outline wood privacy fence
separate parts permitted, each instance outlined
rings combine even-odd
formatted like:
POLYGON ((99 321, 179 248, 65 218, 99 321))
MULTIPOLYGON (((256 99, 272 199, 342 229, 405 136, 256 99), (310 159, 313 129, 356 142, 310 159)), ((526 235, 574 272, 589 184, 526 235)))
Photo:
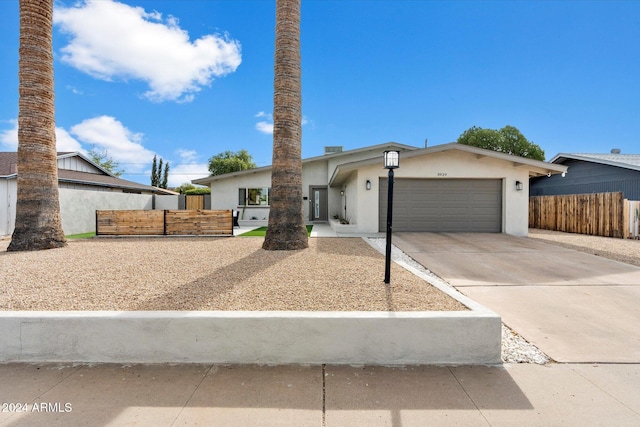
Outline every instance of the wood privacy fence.
POLYGON ((640 236, 640 201, 631 201, 625 200, 625 208, 627 215, 628 219, 626 222, 628 225, 628 233, 627 237, 638 239, 640 236))
POLYGON ((629 201, 625 200, 621 192, 603 193, 549 196, 533 196, 529 198, 529 227, 534 228, 608 237, 624 238, 629 237, 629 201))
POLYGON ((233 216, 231 210, 96 210, 96 235, 233 235, 233 216))

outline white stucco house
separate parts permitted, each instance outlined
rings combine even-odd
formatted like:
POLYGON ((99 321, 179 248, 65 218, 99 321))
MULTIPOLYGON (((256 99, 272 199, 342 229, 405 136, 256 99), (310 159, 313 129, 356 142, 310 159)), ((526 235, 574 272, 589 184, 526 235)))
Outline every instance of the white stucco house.
MULTIPOLYGON (((454 143, 422 148, 391 142, 342 152, 340 147, 327 147, 325 155, 303 159, 303 206, 305 217, 309 223, 329 221, 336 216, 349 221, 347 230, 357 233, 369 233, 384 231, 386 224, 388 172, 383 166, 383 151, 400 150, 400 167, 395 170, 393 216, 393 231, 472 232, 492 232, 526 236, 528 232, 528 212, 529 178, 566 172, 565 166, 505 154, 454 143)), ((211 186, 211 209, 233 209, 239 211, 240 219, 266 223, 269 212, 271 165, 249 170, 193 180, 194 184, 211 186)))
MULTIPOLYGON (((119 178, 78 152, 58 152, 57 157, 60 205, 63 231, 67 234, 85 233, 95 230, 95 209, 152 209, 154 195, 177 194, 169 191, 119 178)), ((0 236, 12 235, 15 222, 17 190, 17 152, 0 152, 0 236)))

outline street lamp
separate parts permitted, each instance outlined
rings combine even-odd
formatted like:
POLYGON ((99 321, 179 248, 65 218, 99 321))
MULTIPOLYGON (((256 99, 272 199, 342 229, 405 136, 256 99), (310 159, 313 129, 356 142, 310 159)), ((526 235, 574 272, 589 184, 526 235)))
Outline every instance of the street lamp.
POLYGON ((384 283, 389 284, 390 280, 391 245, 392 227, 392 214, 393 196, 394 174, 394 169, 399 168, 399 152, 394 150, 384 151, 384 168, 389 170, 388 175, 388 193, 387 210, 386 233, 386 245, 385 268, 385 274, 384 283))

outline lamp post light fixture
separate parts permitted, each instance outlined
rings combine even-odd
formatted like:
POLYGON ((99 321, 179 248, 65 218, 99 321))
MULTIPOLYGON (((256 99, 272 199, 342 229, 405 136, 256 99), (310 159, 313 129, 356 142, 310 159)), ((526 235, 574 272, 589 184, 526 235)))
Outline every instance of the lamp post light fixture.
POLYGON ((399 151, 388 150, 384 152, 384 168, 388 170, 388 188, 387 209, 386 232, 386 243, 385 266, 385 272, 384 283, 389 284, 390 280, 391 250, 392 224, 393 196, 394 174, 394 169, 399 168, 399 151))

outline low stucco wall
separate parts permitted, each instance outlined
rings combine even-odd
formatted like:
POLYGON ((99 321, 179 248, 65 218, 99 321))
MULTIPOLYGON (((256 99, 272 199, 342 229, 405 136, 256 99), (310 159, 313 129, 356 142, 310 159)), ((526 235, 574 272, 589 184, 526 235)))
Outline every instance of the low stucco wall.
POLYGON ((152 195, 101 191, 93 191, 61 188, 60 191, 60 205, 63 231, 66 235, 84 233, 95 231, 96 227, 95 219, 96 215, 96 210, 109 210, 113 209, 122 210, 134 210, 139 209, 148 210, 152 208, 152 195))
POLYGON ((198 363, 338 364, 404 365, 417 364, 500 364, 500 317, 473 312, 397 312, 84 312, 1 312, 0 317, 0 361, 41 362, 94 362, 139 363, 187 362, 198 363))

